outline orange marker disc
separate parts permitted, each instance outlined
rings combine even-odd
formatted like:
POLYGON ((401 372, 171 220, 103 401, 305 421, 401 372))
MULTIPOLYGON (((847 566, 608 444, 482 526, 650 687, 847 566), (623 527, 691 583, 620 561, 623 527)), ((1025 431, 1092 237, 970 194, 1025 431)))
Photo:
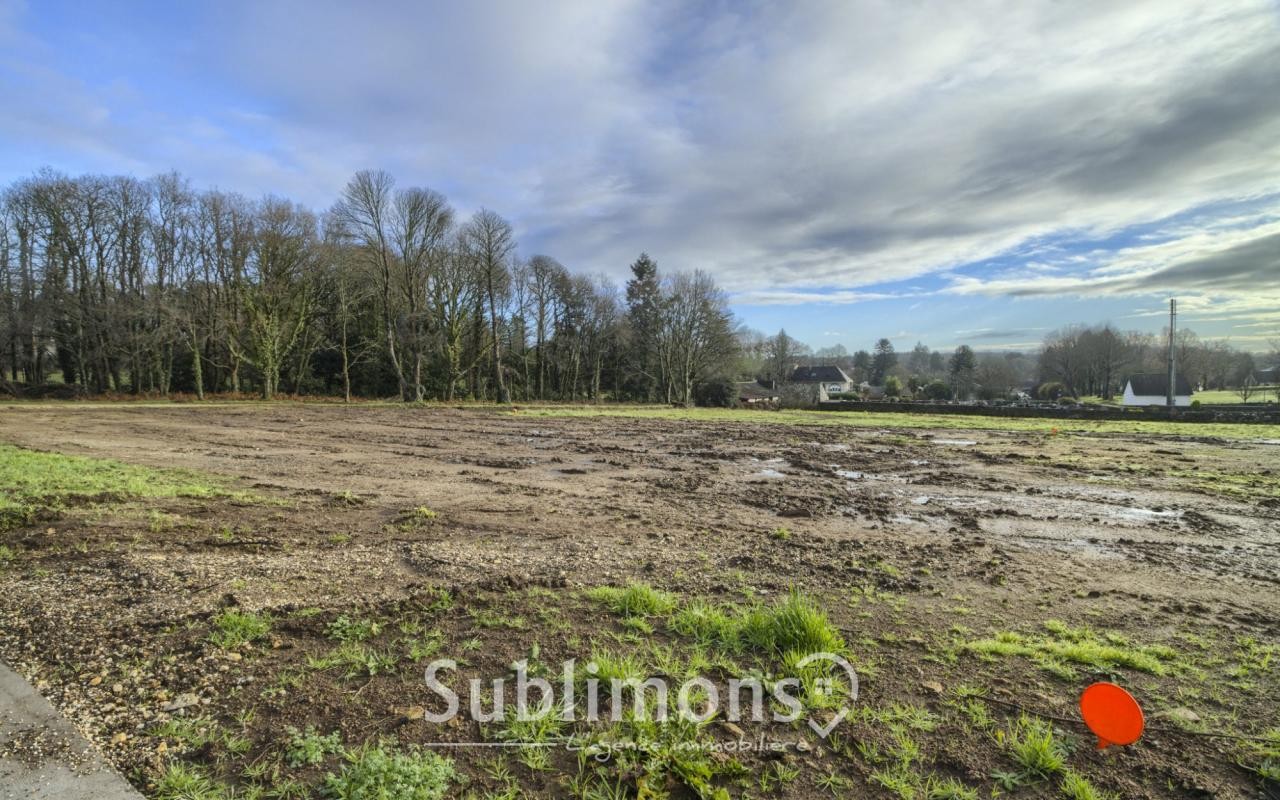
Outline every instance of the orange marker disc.
POLYGON ((1100 681, 1086 688, 1080 697, 1080 709, 1085 722, 1098 739, 1098 748, 1102 749, 1110 745, 1130 745, 1141 737, 1145 723, 1143 712, 1134 697, 1119 685, 1100 681))

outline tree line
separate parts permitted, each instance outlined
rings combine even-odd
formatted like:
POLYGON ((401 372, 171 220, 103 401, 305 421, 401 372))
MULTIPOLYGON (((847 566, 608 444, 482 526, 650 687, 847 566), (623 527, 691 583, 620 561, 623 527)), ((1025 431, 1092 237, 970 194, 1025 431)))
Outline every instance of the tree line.
POLYGON ((362 171, 353 176, 334 205, 320 214, 277 195, 254 200, 234 193, 196 189, 176 172, 144 180, 126 176, 67 176, 47 170, 8 186, 0 197, 0 370, 11 382, 40 386, 56 376, 91 393, 256 393, 267 399, 280 393, 451 400, 640 400, 686 404, 723 386, 737 362, 738 342, 725 295, 703 271, 663 273, 642 253, 622 291, 602 277, 573 273, 549 255, 520 256, 514 226, 487 208, 462 219, 443 195, 423 187, 399 187, 386 171, 362 171))
MULTIPOLYGON (((1169 349, 1168 329, 1159 334, 1136 331, 1121 331, 1108 324, 1090 326, 1078 325, 1054 331, 1045 338, 1039 360, 1041 379, 1059 384, 1064 394, 1071 396, 1096 395, 1108 399, 1123 391, 1125 378, 1134 373, 1164 373, 1167 368, 1169 349)), ((1227 340, 1205 340, 1188 327, 1174 332, 1173 351, 1177 372, 1196 390, 1234 390, 1246 401, 1257 391, 1264 370, 1280 365, 1280 348, 1274 342, 1269 353, 1259 355, 1233 347, 1227 340)))
MULTIPOLYGON (((55 379, 93 394, 256 393, 268 399, 280 393, 429 400, 628 400, 680 404, 733 404, 735 379, 782 384, 797 365, 840 365, 856 383, 882 388, 886 395, 946 399, 996 399, 1027 388, 1044 396, 1114 396, 1130 373, 1164 371, 1166 335, 1117 330, 1111 325, 1069 326, 1048 335, 1038 352, 976 352, 966 344, 944 353, 920 343, 900 355, 887 337, 851 354, 841 345, 814 350, 785 333, 768 336, 736 325, 723 292, 701 271, 665 273, 644 253, 632 264, 630 278, 621 289, 600 276, 572 272, 549 255, 521 256, 513 225, 487 208, 462 219, 443 195, 422 187, 399 187, 386 171, 359 171, 331 207, 319 214, 277 195, 253 200, 233 193, 196 189, 176 172, 147 179, 92 175, 69 177, 46 169, 0 191, 0 382, 38 386, 55 379)), ((1196 387, 1251 391, 1262 368, 1253 355, 1183 329, 1176 336, 1178 370, 1196 387)))
MULTIPOLYGON (((1108 401, 1123 392, 1125 380, 1134 373, 1164 373, 1167 368, 1168 334, 1120 330, 1110 324, 1070 326, 1048 333, 1038 351, 977 351, 965 343, 949 351, 933 350, 919 341, 908 353, 898 353, 889 338, 879 338, 871 348, 851 353, 841 345, 814 350, 781 330, 773 337, 750 331, 742 336, 743 355, 766 384, 783 384, 795 366, 832 365, 841 367, 855 384, 865 384, 883 391, 885 396, 938 400, 996 400, 1022 391, 1044 400, 1095 396, 1108 401)), ((1178 372, 1197 390, 1232 390, 1246 401, 1258 394, 1280 362, 1280 342, 1272 343, 1269 353, 1257 354, 1235 348, 1228 341, 1203 339, 1190 329, 1179 329, 1174 336, 1174 351, 1178 372)))

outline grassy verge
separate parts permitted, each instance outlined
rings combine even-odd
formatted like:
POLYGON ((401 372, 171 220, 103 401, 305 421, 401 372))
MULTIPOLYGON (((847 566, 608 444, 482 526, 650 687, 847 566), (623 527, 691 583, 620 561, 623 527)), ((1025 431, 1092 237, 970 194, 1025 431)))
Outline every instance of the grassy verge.
POLYGON ((1046 418, 1014 418, 960 415, 854 411, 822 412, 797 410, 763 411, 728 409, 599 406, 595 407, 536 407, 509 412, 521 416, 572 417, 589 416, 741 423, 915 429, 989 430, 1045 433, 1070 432, 1097 434, 1137 434, 1216 437, 1234 439, 1280 439, 1280 425, 1261 425, 1222 423, 1188 423, 1140 420, 1081 420, 1046 418))
POLYGON ((0 443, 0 528, 31 523, 41 509, 55 509, 70 505, 161 498, 207 498, 211 497, 248 498, 247 494, 230 489, 225 482, 215 477, 174 470, 160 470, 125 464, 116 461, 33 451, 0 443))

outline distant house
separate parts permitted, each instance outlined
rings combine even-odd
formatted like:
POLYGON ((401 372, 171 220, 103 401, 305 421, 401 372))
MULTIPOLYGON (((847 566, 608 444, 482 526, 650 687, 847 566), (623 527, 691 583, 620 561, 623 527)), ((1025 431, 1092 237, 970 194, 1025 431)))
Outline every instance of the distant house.
POLYGON ((736 383, 736 393, 738 402, 743 405, 768 405, 778 403, 780 396, 779 392, 771 386, 766 385, 760 381, 750 381, 736 383))
MULTIPOLYGON (((1123 406, 1136 406, 1167 405, 1168 376, 1162 373, 1135 374, 1126 381, 1122 402, 1123 406)), ((1175 406, 1188 407, 1191 403, 1192 387, 1182 375, 1177 375, 1175 385, 1175 406)))
POLYGON ((795 384, 814 385, 820 387, 821 394, 826 395, 848 392, 852 385, 851 379, 837 366, 813 366, 811 367, 797 367, 789 377, 789 383, 795 384))
POLYGON ((886 399, 886 390, 884 386, 876 386, 864 381, 858 387, 859 392, 864 400, 882 400, 886 399))

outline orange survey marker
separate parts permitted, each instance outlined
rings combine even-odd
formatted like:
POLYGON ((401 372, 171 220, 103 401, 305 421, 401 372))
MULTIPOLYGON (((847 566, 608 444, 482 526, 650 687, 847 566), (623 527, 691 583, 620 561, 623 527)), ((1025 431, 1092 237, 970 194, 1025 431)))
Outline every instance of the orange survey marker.
POLYGON ((1131 745, 1140 738, 1144 729, 1145 722, 1143 713, 1135 698, 1119 685, 1100 681, 1086 688, 1080 697, 1080 708, 1085 723, 1098 738, 1098 750, 1113 745, 1131 745))

